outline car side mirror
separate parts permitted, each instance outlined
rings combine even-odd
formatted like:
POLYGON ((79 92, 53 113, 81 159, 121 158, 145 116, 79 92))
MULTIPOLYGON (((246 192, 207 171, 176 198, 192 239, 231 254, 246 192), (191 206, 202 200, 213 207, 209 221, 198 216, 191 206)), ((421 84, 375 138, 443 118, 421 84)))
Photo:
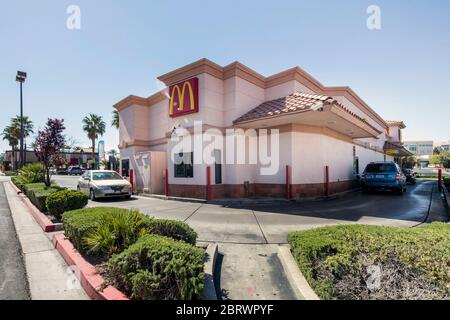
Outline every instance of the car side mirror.
POLYGON ((88 177, 85 177, 84 180, 88 181, 92 180, 88 177))

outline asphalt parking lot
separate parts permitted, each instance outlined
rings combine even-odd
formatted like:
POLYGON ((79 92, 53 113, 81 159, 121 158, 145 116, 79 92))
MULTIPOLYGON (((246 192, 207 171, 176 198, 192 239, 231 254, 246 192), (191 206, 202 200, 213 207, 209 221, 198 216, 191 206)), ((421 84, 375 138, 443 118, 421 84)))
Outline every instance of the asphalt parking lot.
MULTIPOLYGON (((356 192, 328 200, 293 203, 289 202, 284 203, 240 205, 209 204, 174 201, 136 196, 129 200, 106 200, 88 203, 90 207, 108 206, 139 210, 144 213, 155 217, 185 221, 197 231, 199 243, 219 242, 220 257, 218 264, 216 283, 220 299, 288 299, 296 299, 286 277, 277 255, 278 245, 287 243, 288 232, 330 225, 355 223, 405 227, 412 227, 421 223, 426 219, 430 206, 433 181, 420 181, 414 186, 408 186, 407 193, 402 196, 386 193, 363 194, 356 192)), ((76 189, 77 177, 58 176, 52 178, 61 186, 76 189)))
MULTIPOLYGON (((348 223, 374 224, 390 226, 411 227, 420 223, 426 218, 429 208, 433 181, 419 181, 415 186, 408 186, 408 191, 403 197, 386 192, 380 192, 372 194, 363 194, 359 192, 350 193, 335 199, 294 203, 254 204, 235 206, 231 205, 207 204, 184 202, 143 197, 134 197, 130 200, 104 200, 97 202, 90 202, 88 206, 109 206, 133 209, 138 209, 142 212, 160 218, 175 219, 187 222, 198 232, 200 241, 248 244, 283 244, 287 242, 287 234, 292 231, 337 224, 348 223)), ((76 189, 78 177, 54 176, 53 179, 61 186, 76 189)))

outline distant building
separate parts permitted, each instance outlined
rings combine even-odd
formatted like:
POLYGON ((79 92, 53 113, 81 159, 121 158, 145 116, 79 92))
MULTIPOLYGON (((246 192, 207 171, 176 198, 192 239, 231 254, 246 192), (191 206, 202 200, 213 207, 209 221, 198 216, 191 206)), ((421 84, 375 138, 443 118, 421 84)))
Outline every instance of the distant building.
POLYGON ((404 147, 410 151, 412 153, 417 156, 432 156, 433 154, 434 146, 434 142, 432 141, 405 141, 404 143, 404 147))
MULTIPOLYGON (((84 167, 88 167, 89 164, 92 163, 92 148, 82 148, 77 151, 69 152, 61 152, 60 155, 64 157, 67 162, 67 166, 76 166, 78 165, 84 167)), ((34 151, 28 150, 27 149, 25 157, 25 163, 28 164, 33 163, 37 163, 38 161, 37 157, 34 151)), ((5 152, 5 156, 3 162, 6 168, 11 168, 13 159, 12 152, 10 150, 5 152)), ((15 155, 16 159, 15 160, 17 165, 19 161, 19 151, 16 151, 15 155)), ((94 155, 97 160, 98 154, 96 149, 94 155)))

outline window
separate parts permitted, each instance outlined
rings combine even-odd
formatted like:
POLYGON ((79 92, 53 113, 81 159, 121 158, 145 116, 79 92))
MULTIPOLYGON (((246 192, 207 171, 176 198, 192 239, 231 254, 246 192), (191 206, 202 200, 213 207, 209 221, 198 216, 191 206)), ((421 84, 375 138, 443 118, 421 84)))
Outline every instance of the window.
POLYGON ((222 164, 221 151, 219 150, 214 150, 215 164, 215 184, 222 184, 222 164))
POLYGON ((175 155, 174 173, 174 177, 177 178, 192 178, 194 177, 193 156, 193 152, 189 153, 180 153, 177 155, 175 155))

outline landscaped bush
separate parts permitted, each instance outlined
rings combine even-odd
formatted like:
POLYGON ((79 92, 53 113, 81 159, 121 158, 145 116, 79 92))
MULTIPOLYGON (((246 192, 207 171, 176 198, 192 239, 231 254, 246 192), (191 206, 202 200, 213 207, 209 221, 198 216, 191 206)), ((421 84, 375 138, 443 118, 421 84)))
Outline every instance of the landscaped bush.
POLYGON ((450 252, 450 225, 441 223, 435 223, 421 228, 399 228, 357 225, 336 226, 291 233, 288 238, 292 248, 293 254, 298 263, 300 269, 321 299, 450 299, 450 266, 449 262, 450 252))
POLYGON ((449 188, 450 188, 450 177, 447 176, 443 178, 443 181, 446 187, 449 188))
POLYGON ((124 210, 115 212, 113 215, 101 215, 98 219, 97 227, 90 231, 83 237, 82 242, 90 254, 110 257, 114 254, 122 252, 125 249, 136 242, 139 237, 149 233, 148 226, 152 220, 151 218, 143 215, 136 211, 129 211, 124 210))
POLYGON ((137 212, 124 209, 104 207, 98 207, 65 212, 62 219, 64 224, 65 234, 78 250, 82 252, 88 252, 103 255, 109 255, 124 249, 136 240, 138 236, 148 233, 163 235, 190 243, 195 244, 197 235, 193 229, 186 224, 182 222, 155 219, 141 214, 137 212))
POLYGON ((39 163, 33 163, 35 164, 30 164, 26 165, 20 170, 18 175, 15 180, 18 184, 24 185, 26 184, 43 183, 45 180, 45 171, 43 166, 39 163))
POLYGON ((48 213, 58 219, 60 219, 63 213, 67 211, 75 210, 83 208, 87 205, 88 201, 88 196, 84 193, 79 191, 71 190, 64 190, 62 191, 56 192, 49 195, 46 200, 46 206, 48 210, 48 213))
POLYGON ((174 220, 157 219, 153 219, 147 224, 147 228, 149 231, 149 233, 155 234, 172 238, 176 240, 180 240, 194 245, 196 244, 197 234, 190 226, 183 222, 174 220))
POLYGON ((203 290, 204 284, 203 262, 204 254, 203 249, 195 247, 187 243, 156 235, 145 235, 136 243, 121 253, 112 257, 108 262, 106 276, 107 282, 113 285, 132 299, 145 300, 180 300, 200 299, 203 290))
POLYGON ((4 175, 10 177, 17 176, 17 172, 15 171, 8 171, 4 172, 6 174, 4 175))
POLYGON ((47 212, 46 201, 47 197, 53 193, 61 191, 66 189, 56 186, 46 187, 44 183, 36 183, 34 184, 26 184, 22 187, 25 194, 34 205, 42 212, 47 212))

